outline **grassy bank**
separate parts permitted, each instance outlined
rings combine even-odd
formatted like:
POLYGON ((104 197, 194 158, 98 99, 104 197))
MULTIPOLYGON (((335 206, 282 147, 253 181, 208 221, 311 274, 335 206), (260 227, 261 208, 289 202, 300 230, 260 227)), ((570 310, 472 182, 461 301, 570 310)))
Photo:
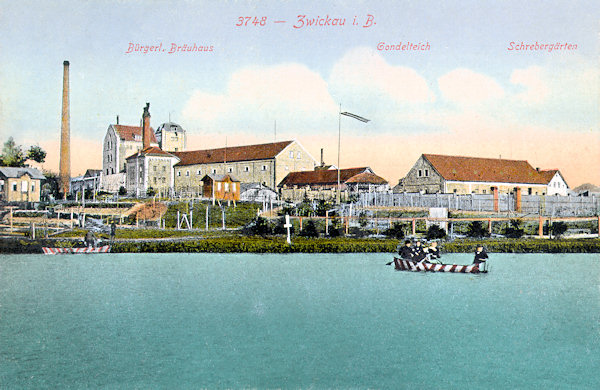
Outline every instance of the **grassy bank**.
MULTIPOLYGON (((359 253, 373 252, 394 253, 399 241, 392 239, 348 238, 294 238, 292 246, 288 245, 283 237, 250 237, 231 235, 223 237, 208 236, 198 237, 175 237, 168 239, 131 239, 114 242, 111 251, 115 253, 166 253, 177 252, 200 253, 359 253)), ((467 239, 441 243, 442 252, 451 253, 455 252, 464 253, 472 252, 478 244, 482 244, 489 252, 506 253, 600 253, 600 239, 567 239, 559 240, 513 239, 476 240, 467 239)), ((30 240, 29 239, 1 238, 0 243, 0 253, 42 253, 42 246, 61 247, 71 247, 82 246, 81 240, 72 238, 30 240)))

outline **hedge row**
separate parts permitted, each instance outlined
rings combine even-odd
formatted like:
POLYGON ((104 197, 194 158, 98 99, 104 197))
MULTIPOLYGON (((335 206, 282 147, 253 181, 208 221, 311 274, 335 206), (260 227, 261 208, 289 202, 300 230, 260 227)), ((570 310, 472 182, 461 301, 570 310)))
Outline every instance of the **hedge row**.
MULTIPOLYGON (((284 238, 276 237, 237 237, 200 238, 195 240, 170 240, 114 242, 111 251, 117 253, 164 253, 177 252, 250 253, 354 253, 377 252, 391 253, 395 251, 399 240, 385 239, 314 238, 295 238, 291 246, 287 244, 284 238)), ((481 244, 490 252, 521 253, 600 253, 600 239, 559 240, 511 239, 500 240, 459 240, 442 243, 441 248, 443 252, 450 253, 456 252, 461 253, 472 252, 477 245, 481 244)), ((82 241, 77 239, 43 239, 35 240, 8 238, 0 239, 0 253, 42 253, 42 246, 61 247, 71 247, 82 246, 82 241)))
POLYGON ((539 239, 516 239, 474 240, 469 239, 467 240, 457 240, 450 242, 446 242, 442 244, 442 251, 450 253, 461 253, 473 251, 477 245, 483 245, 489 252, 512 253, 600 253, 600 239, 561 239, 557 240, 539 239))

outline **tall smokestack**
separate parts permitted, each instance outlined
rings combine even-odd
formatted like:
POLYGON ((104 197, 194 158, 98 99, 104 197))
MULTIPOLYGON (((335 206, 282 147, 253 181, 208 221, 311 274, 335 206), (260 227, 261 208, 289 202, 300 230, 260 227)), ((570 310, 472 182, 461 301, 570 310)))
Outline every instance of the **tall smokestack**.
POLYGON ((64 195, 65 200, 70 188, 70 121, 69 98, 69 61, 63 61, 63 84, 62 107, 61 136, 60 152, 59 175, 61 190, 64 195))
POLYGON ((320 164, 322 168, 325 165, 324 160, 323 152, 324 152, 323 148, 321 148, 320 153, 320 164))
POLYGON ((149 107, 150 103, 146 103, 143 114, 142 119, 142 131, 143 149, 149 147, 152 140, 151 136, 152 136, 150 128, 150 118, 151 116, 149 112, 149 107))

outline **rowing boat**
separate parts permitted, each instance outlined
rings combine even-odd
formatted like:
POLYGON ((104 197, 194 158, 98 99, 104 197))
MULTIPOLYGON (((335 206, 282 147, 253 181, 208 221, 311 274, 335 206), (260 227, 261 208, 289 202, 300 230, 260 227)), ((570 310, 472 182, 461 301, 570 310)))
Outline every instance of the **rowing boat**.
POLYGON ((430 263, 425 261, 421 262, 410 260, 406 260, 398 258, 394 258, 394 265, 396 270, 419 272, 440 272, 463 273, 487 273, 486 269, 480 269, 479 264, 464 265, 450 264, 440 264, 430 263))
POLYGON ((110 252, 110 245, 103 245, 105 246, 89 247, 80 247, 76 248, 62 247, 42 247, 44 254, 48 255, 65 254, 85 254, 106 253, 110 252))

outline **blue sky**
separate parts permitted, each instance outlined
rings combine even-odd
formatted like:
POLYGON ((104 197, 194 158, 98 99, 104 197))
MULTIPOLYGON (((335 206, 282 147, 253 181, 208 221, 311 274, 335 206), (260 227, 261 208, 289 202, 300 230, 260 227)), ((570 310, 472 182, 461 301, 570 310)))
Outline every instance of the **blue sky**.
MULTIPOLYGON (((188 130, 190 148, 218 147, 227 136, 228 144, 272 141, 275 120, 279 137, 299 139, 315 157, 323 146, 330 161, 334 158, 339 105, 372 120, 367 126, 352 120, 344 122, 345 161, 350 165, 370 165, 392 182, 403 176, 421 152, 527 159, 533 164, 566 171, 567 180, 576 185, 586 181, 600 182, 600 173, 583 172, 585 165, 600 163, 598 117, 598 36, 599 6, 593 2, 544 1, 378 2, 355 1, 283 2, 230 1, 155 1, 39 2, 4 2, 0 8, 0 135, 3 140, 11 135, 21 144, 39 143, 49 151, 47 167, 53 169, 58 151, 53 149, 60 133, 62 61, 71 61, 71 130, 75 149, 95 149, 118 113, 122 124, 138 124, 144 102, 151 102, 152 123, 155 127, 171 118, 188 130), (148 45, 195 44, 213 46, 212 53, 125 53, 130 42, 148 45), (511 41, 542 44, 569 43, 578 45, 576 51, 507 51, 511 41), (346 18, 346 26, 293 28, 299 16, 346 18), (429 51, 377 51, 377 44, 402 42, 429 42, 429 51), (265 26, 235 26, 242 16, 266 17, 265 26), (393 149, 410 151, 399 162, 394 151, 380 152, 377 140, 393 149), (375 24, 367 28, 352 25, 355 16, 361 23, 371 14, 375 24), (575 153, 583 157, 579 167, 568 156, 575 153)), ((99 167, 98 153, 76 154, 72 167, 99 167)))

